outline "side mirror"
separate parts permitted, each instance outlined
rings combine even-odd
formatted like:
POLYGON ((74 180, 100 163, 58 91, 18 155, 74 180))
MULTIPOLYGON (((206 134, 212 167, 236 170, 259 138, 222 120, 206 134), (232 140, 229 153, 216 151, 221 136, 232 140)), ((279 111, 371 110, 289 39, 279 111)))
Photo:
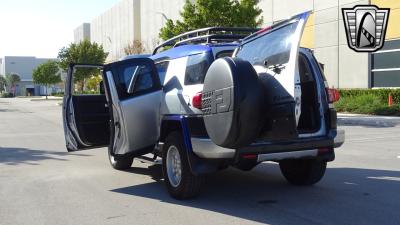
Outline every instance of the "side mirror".
POLYGON ((104 82, 102 80, 99 84, 99 88, 100 94, 103 94, 101 95, 105 94, 104 82))

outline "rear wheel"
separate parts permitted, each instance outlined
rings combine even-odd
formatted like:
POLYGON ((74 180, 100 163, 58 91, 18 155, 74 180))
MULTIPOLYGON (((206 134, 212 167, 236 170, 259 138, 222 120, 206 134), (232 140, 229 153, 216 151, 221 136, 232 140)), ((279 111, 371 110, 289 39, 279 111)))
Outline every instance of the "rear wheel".
POLYGON ((108 155, 109 161, 112 167, 117 170, 125 170, 131 168, 134 158, 135 157, 128 156, 124 156, 126 157, 116 159, 111 153, 109 147, 108 155))
POLYGON ((289 183, 296 185, 312 185, 320 181, 324 175, 326 170, 327 162, 322 160, 314 159, 292 159, 288 160, 284 160, 279 162, 280 168, 282 173, 289 183))
POLYGON ((202 184, 204 180, 203 176, 194 175, 191 171, 188 159, 185 153, 185 148, 183 143, 181 134, 178 132, 172 132, 166 139, 165 144, 163 148, 163 164, 162 162, 164 181, 167 187, 168 191, 173 198, 180 199, 186 199, 194 197, 198 195, 201 189, 202 184))

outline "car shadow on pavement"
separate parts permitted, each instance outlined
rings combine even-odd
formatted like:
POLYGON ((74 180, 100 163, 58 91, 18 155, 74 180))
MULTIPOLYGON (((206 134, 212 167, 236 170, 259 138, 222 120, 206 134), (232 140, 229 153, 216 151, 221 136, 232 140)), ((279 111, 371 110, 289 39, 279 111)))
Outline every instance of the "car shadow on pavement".
MULTIPOLYGON (((400 215, 397 211, 400 207, 400 171, 392 171, 351 168, 329 168, 323 180, 312 187, 301 187, 289 185, 282 176, 277 165, 270 163, 263 163, 250 172, 243 172, 235 169, 231 169, 210 175, 202 193, 198 198, 184 201, 175 200, 169 196, 163 183, 159 179, 155 182, 120 188, 110 191, 124 194, 159 200, 160 201, 200 209, 232 216, 252 221, 273 224, 384 224, 392 224, 388 221, 400 221, 400 215)), ((136 172, 153 176, 155 172, 145 172, 145 168, 141 169, 132 168, 131 172, 136 172)), ((156 167, 152 169, 159 172, 157 176, 161 176, 161 167, 156 167)))
POLYGON ((123 171, 135 174, 147 175, 151 177, 153 180, 157 181, 157 182, 162 180, 163 179, 162 172, 162 165, 160 164, 154 164, 144 168, 146 167, 131 167, 130 169, 126 170, 123 171))
POLYGON ((40 150, 36 150, 24 148, 8 148, 0 147, 0 164, 11 165, 18 165, 22 164, 33 165, 39 165, 38 161, 51 160, 66 161, 66 156, 74 155, 83 156, 89 156, 91 155, 64 152, 48 151, 40 150))

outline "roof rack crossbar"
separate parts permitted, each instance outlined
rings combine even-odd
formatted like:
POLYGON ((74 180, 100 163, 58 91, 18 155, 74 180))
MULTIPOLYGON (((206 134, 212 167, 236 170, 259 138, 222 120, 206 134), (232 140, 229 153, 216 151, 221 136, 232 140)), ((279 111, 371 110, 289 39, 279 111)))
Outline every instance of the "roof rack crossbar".
POLYGON ((231 34, 223 34, 225 35, 217 34, 208 34, 210 35, 206 35, 195 37, 190 38, 174 43, 176 44, 172 47, 176 47, 189 43, 195 43, 200 42, 206 40, 206 43, 218 42, 237 41, 242 39, 248 36, 249 35, 231 34))
POLYGON ((219 41, 237 41, 244 38, 250 34, 258 31, 259 29, 255 28, 239 27, 207 27, 209 28, 204 28, 192 31, 187 32, 167 40, 163 43, 155 48, 153 52, 153 55, 157 53, 159 49, 169 46, 173 46, 173 47, 181 45, 185 43, 193 42, 193 38, 198 38, 198 41, 203 40, 203 43, 209 43, 213 41, 216 36, 218 36, 219 41), (234 35, 237 35, 237 38, 234 38, 234 35))

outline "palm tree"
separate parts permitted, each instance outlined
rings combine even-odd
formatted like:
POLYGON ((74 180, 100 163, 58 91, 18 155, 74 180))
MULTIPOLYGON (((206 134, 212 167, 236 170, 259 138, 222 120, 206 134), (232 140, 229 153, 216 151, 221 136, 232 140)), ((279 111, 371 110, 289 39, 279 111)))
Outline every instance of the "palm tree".
POLYGON ((16 84, 21 81, 20 76, 17 74, 7 74, 6 77, 7 82, 9 86, 10 86, 13 91, 13 95, 15 98, 16 90, 16 84))

